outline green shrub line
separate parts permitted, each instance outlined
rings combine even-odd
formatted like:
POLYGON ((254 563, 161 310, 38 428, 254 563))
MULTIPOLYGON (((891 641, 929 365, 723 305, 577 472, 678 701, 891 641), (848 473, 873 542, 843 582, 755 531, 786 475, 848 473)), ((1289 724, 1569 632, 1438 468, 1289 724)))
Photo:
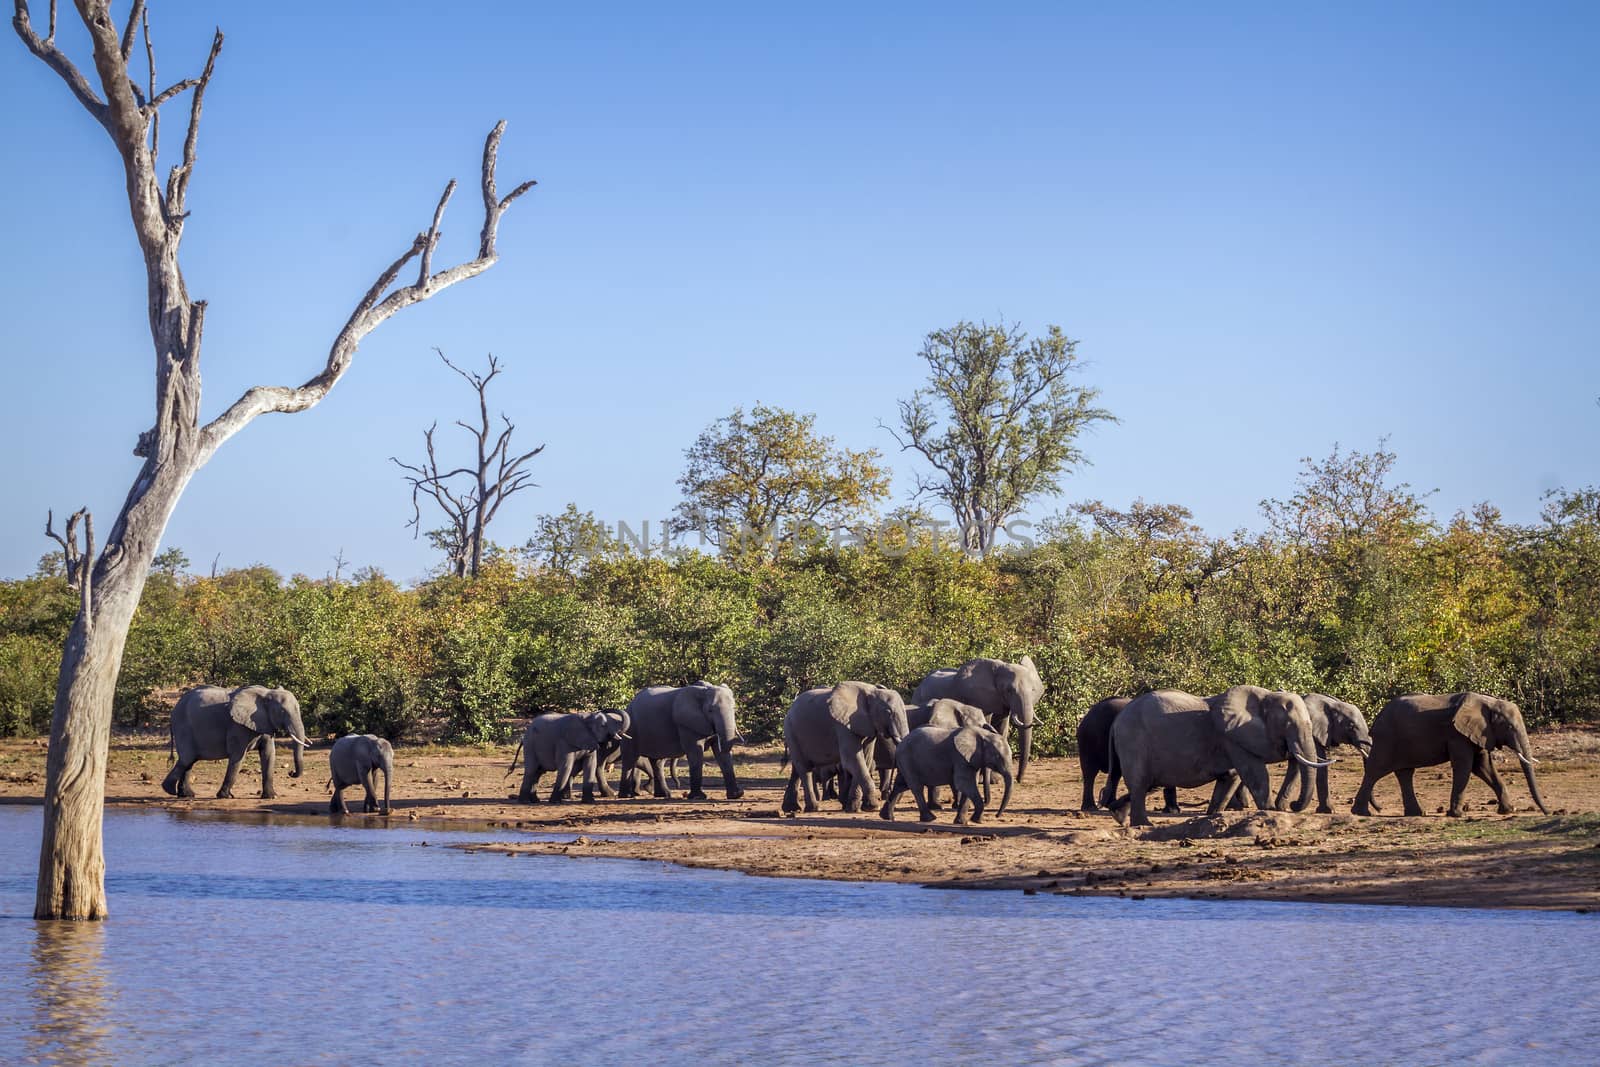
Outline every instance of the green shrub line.
MULTIPOLYGON (((1182 509, 1095 513, 1095 523, 1054 523, 1047 541, 983 559, 925 545, 895 554, 876 544, 786 551, 773 560, 735 562, 690 551, 668 559, 622 553, 549 567, 498 552, 476 580, 440 577, 405 589, 371 569, 348 579, 284 577, 262 565, 195 577, 170 566, 152 574, 130 633, 114 701, 119 726, 162 725, 173 691, 197 683, 285 685, 297 693, 310 726, 322 733, 358 731, 411 740, 503 741, 513 715, 623 705, 640 686, 713 679, 734 688, 746 737, 771 740, 797 691, 848 678, 892 684, 908 694, 928 671, 978 655, 1035 658, 1047 687, 1034 747, 1045 755, 1067 751, 1080 713, 1104 695, 1168 687, 1209 694, 1240 682, 1336 694, 1374 714, 1387 698, 1407 692, 1477 689, 1515 699, 1533 725, 1600 719, 1600 489, 1555 494, 1538 524, 1509 525, 1487 506, 1438 524, 1408 495, 1410 512, 1371 523, 1306 525, 1303 498, 1268 505, 1271 533, 1208 537, 1189 524, 1182 509)), ((77 599, 47 564, 33 577, 0 583, 0 734, 33 735, 47 730, 61 648, 77 599)))

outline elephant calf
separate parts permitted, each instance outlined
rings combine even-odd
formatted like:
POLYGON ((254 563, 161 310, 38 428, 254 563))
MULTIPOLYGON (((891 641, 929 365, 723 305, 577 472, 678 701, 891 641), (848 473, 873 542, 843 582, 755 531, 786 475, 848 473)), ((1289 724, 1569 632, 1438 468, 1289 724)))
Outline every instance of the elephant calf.
POLYGON ((896 783, 882 805, 880 817, 892 821, 896 802, 901 794, 910 791, 918 804, 920 820, 926 822, 936 819, 926 796, 937 786, 950 786, 955 794, 956 824, 967 824, 966 809, 970 803, 973 812, 971 822, 981 822, 985 803, 977 776, 986 769, 998 772, 1004 780, 1004 789, 997 815, 1003 815, 1011 794, 1013 779, 1013 766, 1010 746, 998 732, 967 727, 951 729, 930 726, 913 730, 896 748, 896 783))
MULTIPOLYGON (((560 803, 564 799, 577 759, 582 758, 584 777, 582 797, 585 802, 593 802, 596 771, 596 752, 618 739, 629 740, 630 719, 626 713, 591 712, 541 715, 530 721, 517 750, 525 759, 525 769, 517 800, 528 803, 538 803, 534 790, 540 777, 547 771, 555 771, 556 779, 549 798, 551 803, 560 803)), ((508 774, 515 770, 518 754, 514 754, 508 774)))
POLYGON ((349 814, 342 792, 345 788, 359 784, 365 789, 363 812, 386 814, 391 812, 391 785, 393 762, 393 749, 388 741, 375 735, 347 735, 338 739, 329 754, 333 793, 329 808, 332 813, 349 814), (376 804, 375 773, 381 770, 384 776, 384 794, 381 808, 376 804))

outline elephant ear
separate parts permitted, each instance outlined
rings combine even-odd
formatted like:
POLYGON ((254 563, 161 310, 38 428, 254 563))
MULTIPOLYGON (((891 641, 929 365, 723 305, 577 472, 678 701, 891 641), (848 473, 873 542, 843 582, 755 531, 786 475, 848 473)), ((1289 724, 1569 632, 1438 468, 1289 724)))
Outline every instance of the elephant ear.
POLYGON ((1317 744, 1326 748, 1329 742, 1332 717, 1336 714, 1335 707, 1336 703, 1320 694, 1309 693, 1301 695, 1311 723, 1313 738, 1317 744))
POLYGON ((851 731, 860 737, 868 737, 875 733, 867 705, 867 690, 857 683, 843 682, 834 686, 828 698, 830 714, 835 720, 846 723, 851 731))
POLYGON ((952 738, 952 743, 955 750, 966 763, 972 764, 978 755, 981 743, 981 739, 977 731, 970 728, 963 728, 956 731, 952 738))
POLYGON ((229 706, 229 716, 236 723, 258 733, 273 733, 273 726, 269 709, 262 701, 262 697, 267 696, 267 691, 261 686, 248 686, 234 690, 230 697, 229 706))
POLYGON ((1490 713, 1484 702, 1477 694, 1468 693, 1463 695, 1457 706, 1452 722, 1455 729, 1479 748, 1490 748, 1493 744, 1493 736, 1490 720, 1490 713))
POLYGON ((681 687, 674 698, 673 719, 675 724, 701 736, 715 732, 707 707, 708 703, 715 698, 715 688, 704 682, 681 687))
POLYGON ((1230 690, 1211 700, 1211 715, 1214 726, 1232 741, 1259 758, 1270 760, 1274 757, 1271 733, 1259 697, 1247 691, 1230 690))

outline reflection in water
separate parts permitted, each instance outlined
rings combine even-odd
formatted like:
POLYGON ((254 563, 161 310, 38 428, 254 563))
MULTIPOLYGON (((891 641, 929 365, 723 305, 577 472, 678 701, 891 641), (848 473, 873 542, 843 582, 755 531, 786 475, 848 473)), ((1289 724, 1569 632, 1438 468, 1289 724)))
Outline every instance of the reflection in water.
POLYGON ((27 983, 33 1002, 33 1024, 27 1038, 30 1058, 40 1062, 87 1064, 111 1061, 103 1045, 110 1033, 112 1003, 115 995, 104 966, 105 923, 35 923, 33 933, 32 959, 27 983))
POLYGON ((177 818, 162 812, 109 812, 105 820, 112 919, 102 924, 35 924, 30 917, 40 809, 0 808, 0 1063, 490 1063, 999 1062, 1086 1064, 1261 1063, 1591 1062, 1600 1033, 1600 924, 1585 916, 1286 904, 1092 899, 757 878, 650 863, 464 853, 438 844, 501 837, 301 819, 177 818), (1286 1026, 1282 998, 1315 1008, 1286 1026))

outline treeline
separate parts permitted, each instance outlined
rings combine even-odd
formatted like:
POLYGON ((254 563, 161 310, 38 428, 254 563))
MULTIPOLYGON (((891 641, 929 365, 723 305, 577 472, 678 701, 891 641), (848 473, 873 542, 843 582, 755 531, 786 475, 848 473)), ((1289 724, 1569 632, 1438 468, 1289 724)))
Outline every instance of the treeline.
MULTIPOLYGON (((519 552, 495 551, 476 579, 440 577, 408 590, 369 570, 349 578, 284 578, 264 566, 191 576, 172 552, 152 574, 129 637, 115 700, 120 725, 161 724, 171 690, 200 682, 282 684, 297 692, 310 727, 326 732, 365 731, 405 739, 505 740, 515 717, 551 710, 621 705, 641 686, 713 678, 734 687, 748 737, 773 738, 789 701, 803 688, 848 678, 882 680, 909 692, 928 670, 979 654, 1034 657, 1048 687, 1035 744, 1045 753, 1065 749, 1080 712, 1103 695, 1170 686, 1206 694, 1243 681, 1337 694, 1373 713, 1390 695, 1474 688, 1514 698, 1533 723, 1600 719, 1600 489, 1557 493, 1535 525, 1508 524, 1487 505, 1440 523, 1407 487, 1388 484, 1394 456, 1381 450, 1307 463, 1292 498, 1264 502, 1265 530, 1220 537, 1204 535, 1181 506, 1136 504, 1123 511, 1092 501, 1043 526, 1038 544, 983 559, 929 544, 792 547, 769 559, 731 562, 696 552, 646 559, 603 537, 603 526, 574 509, 541 522, 542 535, 519 552)), ((78 601, 47 559, 36 577, 0 584, 0 731, 34 734, 47 728, 61 643, 78 601)))

